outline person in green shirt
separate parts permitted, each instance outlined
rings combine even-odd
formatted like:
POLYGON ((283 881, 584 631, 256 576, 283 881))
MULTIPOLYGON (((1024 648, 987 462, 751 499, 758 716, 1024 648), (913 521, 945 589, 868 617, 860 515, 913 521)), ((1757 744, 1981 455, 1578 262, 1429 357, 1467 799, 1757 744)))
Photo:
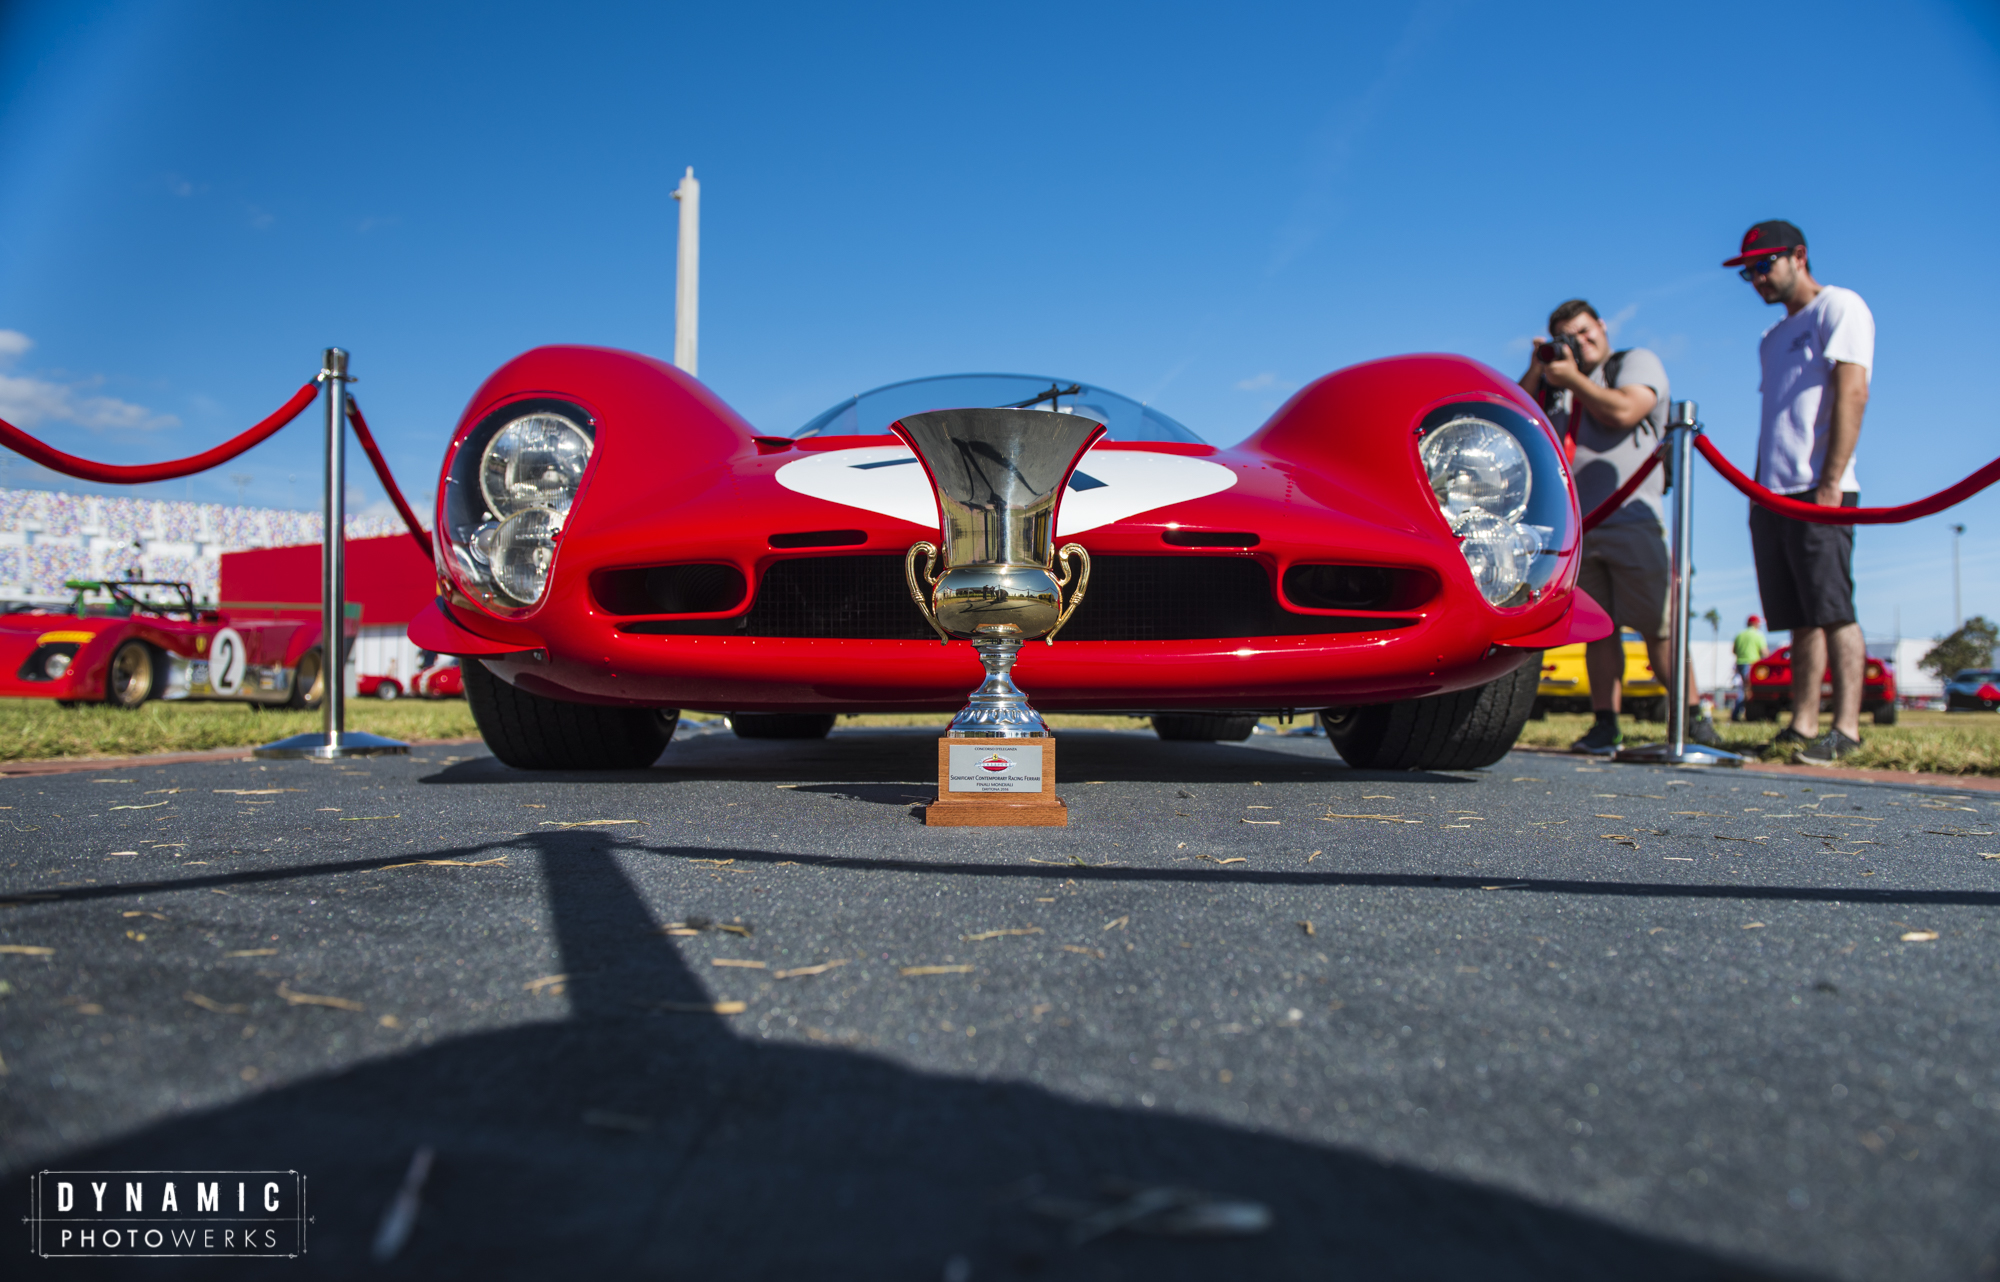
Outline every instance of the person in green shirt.
POLYGON ((1755 614, 1747 618, 1746 627, 1733 638, 1737 684, 1744 694, 1739 700, 1731 719, 1740 721, 1745 719, 1748 678, 1751 666, 1769 653, 1768 641, 1760 626, 1762 619, 1755 614))

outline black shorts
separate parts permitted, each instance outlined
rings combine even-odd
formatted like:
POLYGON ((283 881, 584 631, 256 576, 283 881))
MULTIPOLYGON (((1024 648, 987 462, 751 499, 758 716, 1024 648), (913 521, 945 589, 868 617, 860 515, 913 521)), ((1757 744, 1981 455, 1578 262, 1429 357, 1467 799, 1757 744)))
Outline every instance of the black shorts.
MULTIPOLYGON (((1753 554, 1767 630, 1835 627, 1856 621, 1851 562, 1855 527, 1848 525, 1823 525, 1792 519, 1753 503, 1749 521, 1753 554)), ((1842 507, 1858 507, 1859 493, 1843 492, 1842 507)), ((1804 497, 1810 490, 1789 497, 1804 497)))

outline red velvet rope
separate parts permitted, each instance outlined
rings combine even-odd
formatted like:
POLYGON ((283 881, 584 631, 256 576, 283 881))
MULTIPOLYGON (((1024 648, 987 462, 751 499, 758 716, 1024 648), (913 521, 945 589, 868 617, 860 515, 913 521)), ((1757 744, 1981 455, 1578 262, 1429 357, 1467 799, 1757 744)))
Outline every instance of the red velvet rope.
POLYGON ((1647 460, 1620 488, 1583 518, 1581 522, 1581 532, 1588 533, 1624 505, 1649 474, 1661 464, 1664 451, 1667 447, 1663 444, 1647 460))
POLYGON ((1847 508, 1826 507, 1778 495, 1739 471, 1705 435, 1696 435, 1695 444, 1702 454, 1728 481, 1758 504, 1788 517, 1813 523, 1835 525, 1901 523, 1939 512, 2000 481, 2000 459, 1996 459, 1958 483, 1931 496, 1895 507, 1847 508))
POLYGON ((305 384, 277 411, 237 437, 204 453, 177 460, 149 464, 124 466, 97 463, 60 452, 0 419, 0 443, 49 469, 82 480, 120 484, 132 484, 180 478, 218 466, 257 445, 294 420, 317 396, 318 389, 316 381, 305 384))
POLYGON ((348 415, 356 434, 378 477, 409 531, 426 558, 435 564, 435 556, 430 535, 423 527, 398 487, 386 462, 371 434, 358 404, 350 395, 347 402, 348 415))

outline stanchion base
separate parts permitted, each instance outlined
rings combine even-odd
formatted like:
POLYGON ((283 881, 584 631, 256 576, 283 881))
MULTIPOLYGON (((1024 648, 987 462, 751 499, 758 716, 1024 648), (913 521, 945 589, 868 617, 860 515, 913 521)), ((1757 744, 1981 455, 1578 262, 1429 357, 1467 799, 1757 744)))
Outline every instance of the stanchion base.
POLYGON ((369 756, 407 754, 410 748, 405 743, 363 732, 346 731, 341 733, 337 745, 329 743, 329 735, 325 732, 298 734, 254 749, 253 756, 259 759, 303 759, 328 760, 369 756))
POLYGON ((1620 763, 1715 767, 1742 767, 1747 759, 1741 755, 1696 744, 1686 744, 1677 755, 1669 743, 1655 743, 1619 750, 1612 759, 1620 763))

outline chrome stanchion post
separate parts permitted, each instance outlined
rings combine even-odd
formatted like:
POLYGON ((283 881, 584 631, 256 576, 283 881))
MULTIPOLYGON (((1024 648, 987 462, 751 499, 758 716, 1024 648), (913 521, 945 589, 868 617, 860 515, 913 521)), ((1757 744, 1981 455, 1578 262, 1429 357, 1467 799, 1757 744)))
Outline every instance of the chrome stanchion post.
POLYGON ((326 436, 325 441, 322 552, 322 670, 324 674, 323 719, 325 745, 331 755, 338 755, 345 726, 345 665, 344 486, 346 392, 348 353, 341 348, 326 349, 323 369, 326 385, 326 436))
POLYGON ((323 732, 300 734, 254 749, 257 758, 307 758, 325 760, 350 757, 408 753, 408 745, 395 740, 345 729, 345 684, 347 647, 345 632, 344 462, 347 409, 348 353, 340 348, 326 348, 320 380, 326 384, 325 480, 322 540, 322 616, 321 661, 323 732))
POLYGON ((1667 737, 1666 743, 1642 745, 1619 751, 1614 758, 1620 762, 1708 766, 1740 766, 1744 760, 1740 755, 1686 742, 1689 651, 1688 647, 1692 578, 1692 470, 1695 434, 1702 430, 1696 401, 1672 402, 1668 425, 1674 468, 1668 651, 1671 668, 1666 684, 1668 689, 1667 737))

